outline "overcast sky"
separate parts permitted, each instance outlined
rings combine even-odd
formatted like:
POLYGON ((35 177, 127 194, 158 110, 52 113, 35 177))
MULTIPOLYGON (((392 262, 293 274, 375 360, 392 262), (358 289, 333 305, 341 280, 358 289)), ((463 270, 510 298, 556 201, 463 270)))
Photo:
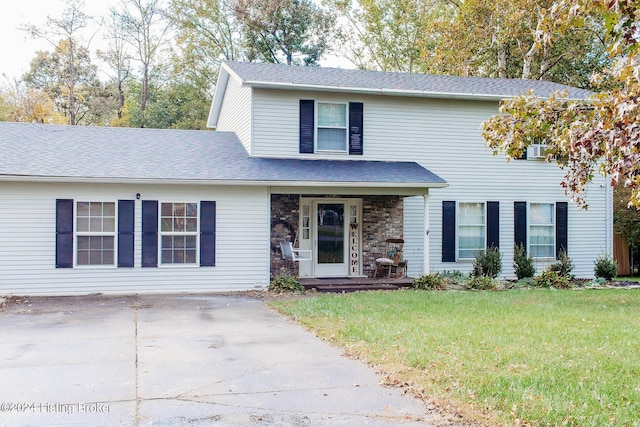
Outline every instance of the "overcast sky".
MULTIPOLYGON (((21 24, 32 24, 40 26, 44 26, 47 16, 60 17, 65 6, 64 0, 17 0, 3 4, 3 9, 0 15, 0 64, 0 74, 7 75, 10 79, 19 77, 28 70, 31 61, 38 50, 51 50, 51 46, 46 41, 40 40, 33 40, 26 32, 16 29, 21 24)), ((94 16, 108 16, 109 8, 118 4, 119 0, 85 0, 84 10, 87 15, 94 16)), ((90 47, 93 52, 101 41, 98 36, 90 47)))
MULTIPOLYGON (((33 24, 39 26, 45 26, 47 16, 60 17, 65 7, 65 0, 17 0, 3 5, 3 10, 0 14, 0 70, 0 76, 5 75, 11 80, 21 77, 29 68, 30 63, 38 50, 51 50, 52 46, 44 40, 33 40, 26 32, 18 30, 18 26, 22 24, 33 24)), ((102 17, 108 17, 110 8, 118 6, 121 0, 85 0, 84 12, 89 16, 102 17)), ((345 60, 334 57, 329 57, 320 62, 324 66, 348 68, 353 68, 353 64, 345 60)), ((93 55, 97 48, 105 47, 102 36, 98 35, 92 41, 90 48, 93 55)), ((96 61, 95 57, 91 58, 96 61)))

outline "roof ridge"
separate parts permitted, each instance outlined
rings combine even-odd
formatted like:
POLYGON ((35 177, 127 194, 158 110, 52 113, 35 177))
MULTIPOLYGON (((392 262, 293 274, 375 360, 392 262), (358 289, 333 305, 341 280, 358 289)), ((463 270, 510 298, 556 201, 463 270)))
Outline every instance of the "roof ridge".
POLYGON ((224 61, 225 66, 241 79, 244 85, 259 87, 270 87, 282 89, 302 89, 350 92, 365 92, 392 95, 397 95, 448 98, 464 98, 498 100, 523 94, 533 89, 535 94, 542 97, 549 97, 554 91, 565 90, 569 92, 569 97, 575 99, 588 99, 592 92, 560 83, 543 80, 508 78, 496 78, 480 76, 457 76, 453 75, 353 69, 330 67, 309 67, 293 65, 232 61, 224 61))

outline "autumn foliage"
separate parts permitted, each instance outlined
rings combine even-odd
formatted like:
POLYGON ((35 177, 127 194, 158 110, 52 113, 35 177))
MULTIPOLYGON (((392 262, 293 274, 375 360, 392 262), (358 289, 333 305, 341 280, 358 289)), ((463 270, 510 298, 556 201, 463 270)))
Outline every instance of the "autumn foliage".
POLYGON ((584 193, 595 173, 599 172, 610 178, 611 185, 620 185, 631 189, 630 203, 640 207, 640 123, 639 116, 640 90, 640 2, 629 0, 561 0, 544 12, 537 29, 537 44, 541 48, 558 34, 567 29, 584 24, 586 18, 598 13, 604 17, 607 50, 612 59, 612 65, 606 72, 593 77, 594 83, 601 84, 607 83, 606 87, 586 100, 567 99, 567 93, 557 93, 546 99, 539 98, 532 92, 505 101, 501 104, 500 113, 483 124, 483 135, 487 145, 496 152, 503 151, 508 159, 520 156, 529 144, 536 143, 547 143, 547 160, 554 161, 567 172, 562 183, 566 191, 579 206, 586 207, 584 193))

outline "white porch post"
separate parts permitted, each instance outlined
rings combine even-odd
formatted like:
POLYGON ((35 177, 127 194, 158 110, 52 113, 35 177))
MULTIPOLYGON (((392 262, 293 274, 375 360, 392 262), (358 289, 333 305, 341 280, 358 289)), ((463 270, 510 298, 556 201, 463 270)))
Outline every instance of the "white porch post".
POLYGON ((430 274, 430 255, 429 257, 430 249, 430 245, 429 236, 430 232, 429 209, 429 203, 428 201, 429 197, 428 193, 423 195, 424 203, 424 224, 423 235, 424 241, 423 248, 423 254, 424 258, 423 265, 423 274, 430 274))

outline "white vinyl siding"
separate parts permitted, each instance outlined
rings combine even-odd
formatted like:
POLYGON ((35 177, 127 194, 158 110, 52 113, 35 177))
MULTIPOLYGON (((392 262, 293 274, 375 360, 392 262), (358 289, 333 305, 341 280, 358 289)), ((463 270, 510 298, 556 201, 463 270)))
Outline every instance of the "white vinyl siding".
POLYGON ((252 123, 252 108, 251 104, 252 96, 252 92, 251 88, 243 87, 238 84, 237 80, 230 78, 225 89, 225 95, 220 112, 216 129, 218 131, 234 131, 248 153, 252 153, 251 141, 252 123))
MULTIPOLYGON (((405 260, 409 260, 407 267, 407 275, 410 277, 417 277, 423 274, 424 268, 424 252, 425 234, 423 233, 424 225, 424 198, 421 196, 405 197, 403 203, 404 237, 405 243, 403 249, 403 255, 405 260)), ((429 229, 427 237, 432 233, 429 229)))
MULTIPOLYGON (((414 161, 446 180, 449 187, 429 191, 430 245, 430 271, 452 270, 452 263, 442 263, 442 200, 468 200, 471 194, 475 200, 496 201, 500 202, 500 250, 503 255, 503 276, 513 277, 513 257, 514 231, 513 202, 518 201, 537 203, 568 200, 560 184, 564 174, 555 165, 540 161, 513 160, 507 163, 503 155, 493 156, 491 149, 485 148, 480 125, 498 111, 498 102, 439 99, 309 91, 254 89, 254 120, 253 143, 254 155, 270 157, 350 159, 348 154, 333 153, 299 154, 299 99, 313 99, 319 102, 364 102, 363 138, 364 154, 357 160, 400 161, 414 161)), ((593 277, 593 260, 600 254, 611 249, 611 228, 602 224, 611 224, 610 195, 607 183, 603 178, 596 176, 587 196, 590 207, 587 212, 569 204, 568 242, 569 254, 576 266, 573 272, 579 277, 593 277)), ((406 242, 411 242, 410 250, 405 252, 411 275, 417 275, 416 267, 424 264, 423 254, 420 250, 424 236, 423 223, 417 219, 424 206, 417 201, 406 205, 405 218, 417 218, 405 224, 404 237, 406 242)), ((471 270, 471 262, 459 262, 454 268, 466 273, 471 270)), ((552 260, 536 260, 537 271, 542 271, 552 260)))
POLYGON ((205 292, 245 290, 268 286, 269 280, 269 198, 265 187, 223 187, 208 185, 138 185, 15 183, 0 181, 0 269, 2 276, 0 283, 0 293, 19 295, 46 295, 104 293, 109 294, 147 292, 205 292), (122 268, 93 266, 89 268, 55 268, 56 199, 95 200, 135 200, 135 223, 134 268, 122 268), (141 237, 142 215, 141 204, 142 200, 216 200, 216 268, 195 268, 191 266, 173 266, 169 268, 141 268, 141 237), (134 199, 137 193, 141 193, 141 200, 134 199), (14 206, 21 206, 19 212, 14 206))

